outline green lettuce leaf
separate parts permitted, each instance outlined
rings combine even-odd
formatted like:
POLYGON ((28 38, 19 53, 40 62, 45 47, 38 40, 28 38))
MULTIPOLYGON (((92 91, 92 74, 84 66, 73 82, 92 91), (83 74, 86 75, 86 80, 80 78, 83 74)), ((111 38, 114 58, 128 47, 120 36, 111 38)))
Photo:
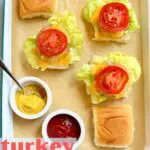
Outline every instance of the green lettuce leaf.
POLYGON ((139 26, 137 18, 135 13, 133 9, 130 9, 129 12, 130 18, 129 31, 133 32, 141 28, 139 27, 141 26, 139 26))
POLYGON ((82 69, 81 69, 77 75, 77 79, 85 82, 88 93, 91 95, 91 99, 93 104, 96 104, 106 100, 110 98, 108 95, 104 95, 97 92, 93 93, 90 92, 90 88, 95 80, 95 75, 94 77, 91 73, 92 68, 96 66, 97 64, 99 65, 103 64, 108 65, 117 65, 121 66, 127 71, 129 75, 129 79, 128 83, 126 87, 122 92, 118 94, 113 97, 115 99, 119 99, 127 96, 128 94, 128 92, 132 85, 140 78, 141 72, 141 67, 139 63, 135 57, 129 56, 123 53, 117 52, 113 52, 115 53, 110 53, 110 54, 104 57, 98 56, 94 56, 91 62, 91 64, 88 64, 84 65, 82 69))
POLYGON ((79 61, 80 59, 81 54, 83 46, 83 36, 77 24, 76 18, 75 18, 74 14, 67 11, 66 11, 63 13, 54 14, 52 17, 50 17, 48 21, 50 26, 57 26, 61 27, 66 30, 68 34, 71 38, 71 41, 69 45, 69 50, 72 58, 71 59, 71 63, 73 63, 75 61, 79 61))
POLYGON ((85 85, 90 86, 94 80, 94 79, 90 73, 91 69, 91 65, 86 64, 86 65, 83 66, 83 67, 78 74, 77 77, 78 80, 82 80, 87 84, 85 85))
POLYGON ((88 22, 93 23, 91 22, 92 18, 92 17, 95 11, 98 7, 102 7, 108 3, 115 2, 119 2, 125 4, 128 9, 129 13, 130 21, 128 29, 131 33, 132 32, 139 29, 140 27, 138 23, 136 15, 131 5, 128 0, 89 0, 85 8, 84 9, 84 17, 88 22))
POLYGON ((92 22, 91 21, 93 14, 97 8, 105 5, 105 2, 102 0, 89 0, 85 8, 84 9, 84 17, 88 22, 92 22))
POLYGON ((36 37, 34 36, 29 38, 25 41, 24 48, 24 53, 26 58, 28 62, 32 67, 32 68, 39 69, 40 68, 39 65, 39 55, 38 57, 34 50, 32 49, 36 48, 36 37))

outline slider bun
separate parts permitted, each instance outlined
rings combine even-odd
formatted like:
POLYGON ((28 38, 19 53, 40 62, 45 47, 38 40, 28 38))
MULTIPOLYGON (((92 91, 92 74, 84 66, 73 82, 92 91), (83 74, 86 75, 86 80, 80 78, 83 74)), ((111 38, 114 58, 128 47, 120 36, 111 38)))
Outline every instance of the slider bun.
POLYGON ((132 110, 132 106, 128 105, 121 105, 119 106, 111 106, 99 108, 100 107, 93 107, 94 126, 95 133, 94 142, 96 146, 101 147, 109 147, 122 148, 126 147, 132 143, 133 139, 133 121, 132 110))
POLYGON ((109 41, 121 43, 128 43, 128 42, 131 38, 131 37, 130 33, 126 33, 122 36, 119 38, 114 38, 113 36, 113 38, 103 34, 99 31, 99 28, 95 27, 94 28, 95 36, 93 40, 98 41, 109 41))
POLYGON ((40 16, 42 16, 46 18, 51 16, 51 12, 52 14, 57 8, 57 0, 20 0, 20 16, 22 19, 26 18, 30 18, 40 16))

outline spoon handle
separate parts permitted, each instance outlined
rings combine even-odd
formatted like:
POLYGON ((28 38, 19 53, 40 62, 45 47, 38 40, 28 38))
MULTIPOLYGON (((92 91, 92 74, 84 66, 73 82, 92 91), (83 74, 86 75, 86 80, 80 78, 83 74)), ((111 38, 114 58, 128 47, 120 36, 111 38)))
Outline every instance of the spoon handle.
POLYGON ((23 89, 23 88, 13 75, 11 73, 4 63, 3 62, 0 56, 0 67, 12 78, 21 89, 23 89))

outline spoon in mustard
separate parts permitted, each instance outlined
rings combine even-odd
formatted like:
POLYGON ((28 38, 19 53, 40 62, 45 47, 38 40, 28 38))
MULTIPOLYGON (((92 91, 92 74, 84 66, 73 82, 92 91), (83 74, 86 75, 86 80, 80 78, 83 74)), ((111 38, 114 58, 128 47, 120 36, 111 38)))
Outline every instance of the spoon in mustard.
POLYGON ((17 80, 12 74, 5 64, 4 63, 1 58, 0 56, 0 67, 9 75, 18 86, 24 93, 26 95, 36 94, 37 95, 40 97, 42 97, 33 91, 28 89, 26 89, 23 87, 21 85, 17 80))
POLYGON ((0 59, 0 67, 10 76, 13 80, 20 88, 20 89, 24 91, 24 89, 17 80, 12 74, 7 67, 3 62, 1 56, 0 59))

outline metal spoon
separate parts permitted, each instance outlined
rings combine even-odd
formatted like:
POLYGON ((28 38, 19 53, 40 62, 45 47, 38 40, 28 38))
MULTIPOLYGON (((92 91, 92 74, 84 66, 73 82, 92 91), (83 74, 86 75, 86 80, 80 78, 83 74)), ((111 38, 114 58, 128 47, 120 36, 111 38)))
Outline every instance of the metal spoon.
MULTIPOLYGON (((17 80, 12 74, 7 67, 3 62, 1 58, 0 56, 0 67, 13 79, 18 86, 19 88, 20 86, 21 91, 22 89, 25 95, 31 95, 36 93, 34 91, 23 88, 17 80)), ((40 97, 42 96, 35 94, 40 97)))
POLYGON ((20 89, 24 90, 24 89, 17 80, 12 74, 3 62, 0 56, 0 67, 11 77, 20 88, 20 89))

